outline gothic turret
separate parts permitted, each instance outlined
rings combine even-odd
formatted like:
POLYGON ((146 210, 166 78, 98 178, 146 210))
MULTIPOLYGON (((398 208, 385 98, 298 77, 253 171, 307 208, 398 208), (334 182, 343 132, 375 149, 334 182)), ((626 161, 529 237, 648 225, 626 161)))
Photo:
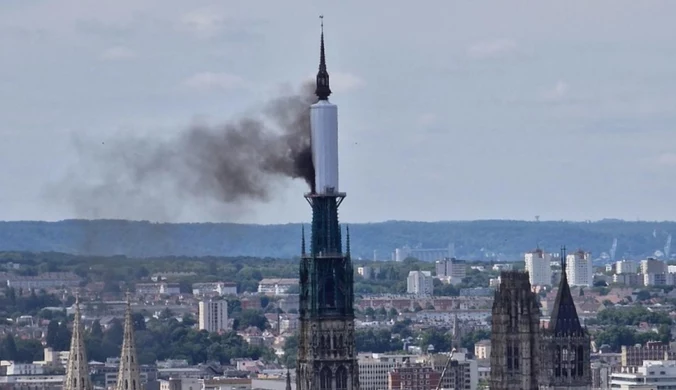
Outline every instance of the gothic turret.
POLYGON ((74 320, 72 330, 72 335, 69 356, 66 369, 66 373, 63 388, 65 390, 94 390, 90 379, 89 372, 88 362, 84 340, 84 331, 81 322, 81 315, 79 303, 79 299, 76 298, 74 320))
POLYGON ((500 276, 500 284, 495 294, 492 311, 491 353, 490 362, 491 371, 490 384, 490 390, 538 390, 538 379, 540 363, 538 359, 539 346, 540 310, 536 295, 531 288, 528 273, 517 271, 503 271, 500 276))
POLYGON ((116 390, 141 390, 140 373, 137 357, 134 333, 134 327, 130 299, 127 294, 127 304, 125 318, 123 343, 122 345, 116 390))
POLYGON ((591 388, 592 381, 591 372, 591 341, 588 332, 581 325, 567 278, 566 265, 566 254, 564 246, 561 252, 561 262, 562 274, 557 294, 551 314, 551 318, 548 328, 543 331, 541 359, 543 363, 540 381, 541 389, 587 390, 591 388))

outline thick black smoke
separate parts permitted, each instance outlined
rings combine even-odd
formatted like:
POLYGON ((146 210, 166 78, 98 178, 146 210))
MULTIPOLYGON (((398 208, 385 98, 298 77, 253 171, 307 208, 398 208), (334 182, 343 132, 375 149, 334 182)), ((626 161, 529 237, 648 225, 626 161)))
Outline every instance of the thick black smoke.
POLYGON ((249 201, 265 202, 271 200, 274 190, 283 179, 303 179, 314 192, 314 169, 311 150, 309 106, 316 101, 312 84, 305 84, 299 92, 276 98, 266 104, 261 112, 218 126, 195 125, 167 140, 137 137, 121 137, 109 140, 93 149, 86 143, 80 142, 77 149, 80 162, 74 171, 59 185, 60 191, 76 209, 79 217, 93 218, 110 217, 139 219, 129 214, 139 209, 143 215, 166 215, 166 205, 159 204, 165 199, 205 199, 221 204, 237 205, 249 201))

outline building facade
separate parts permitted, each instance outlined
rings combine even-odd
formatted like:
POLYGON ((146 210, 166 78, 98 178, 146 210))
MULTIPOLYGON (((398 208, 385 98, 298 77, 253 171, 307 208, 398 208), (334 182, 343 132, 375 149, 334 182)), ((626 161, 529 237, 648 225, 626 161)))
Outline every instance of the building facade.
POLYGON ((308 180, 312 191, 305 196, 312 209, 312 224, 310 252, 305 251, 305 239, 303 234, 299 278, 300 300, 299 309, 300 323, 296 383, 296 390, 359 390, 359 374, 355 344, 354 314, 353 269, 350 255, 349 230, 347 232, 345 253, 343 252, 342 233, 338 218, 338 208, 346 195, 338 190, 338 126, 337 107, 329 102, 331 92, 325 58, 324 35, 322 26, 319 69, 316 80, 316 94, 318 101, 310 107, 312 156, 315 178, 308 180))
POLYGON ((410 271, 407 280, 407 293, 410 294, 427 296, 432 295, 433 291, 433 278, 429 271, 410 271))
POLYGON ((524 255, 525 265, 525 269, 528 273, 531 286, 547 286, 552 284, 551 256, 549 253, 545 253, 542 249, 538 248, 530 252, 529 252, 524 255))
POLYGON ((491 373, 490 386, 491 390, 538 390, 538 374, 541 366, 538 357, 540 346, 539 340, 540 314, 539 306, 535 293, 531 290, 528 273, 517 271, 507 271, 500 274, 501 283, 495 293, 492 311, 491 360, 491 373))
POLYGON ((616 262, 615 269, 615 273, 618 274, 636 274, 637 272, 638 266, 636 262, 629 260, 621 260, 616 262))
POLYGON ((580 286, 591 287, 593 284, 593 267, 591 253, 580 250, 566 256, 566 271, 569 283, 572 286, 580 286))
POLYGON ((651 361, 645 360, 641 366, 636 369, 623 368, 618 372, 611 373, 610 387, 613 389, 630 390, 651 390, 676 389, 676 361, 671 360, 651 361))
POLYGON ((209 332, 218 332, 228 330, 228 302, 225 300, 209 300, 207 301, 200 301, 198 305, 199 309, 198 317, 199 327, 200 330, 205 330, 209 332))

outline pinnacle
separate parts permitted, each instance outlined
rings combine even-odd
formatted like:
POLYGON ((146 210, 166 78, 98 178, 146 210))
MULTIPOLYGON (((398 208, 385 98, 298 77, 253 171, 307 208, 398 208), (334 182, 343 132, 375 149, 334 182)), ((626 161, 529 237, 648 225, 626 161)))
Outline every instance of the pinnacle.
POLYGON ((89 369, 84 340, 83 328, 81 322, 81 315, 79 303, 79 298, 76 298, 74 319, 69 357, 66 370, 66 374, 63 389, 66 390, 94 390, 89 376, 89 369))
POLYGON ((140 371, 138 363, 135 343, 133 319, 131 307, 130 295, 127 293, 127 304, 125 316, 124 335, 121 353, 116 390, 141 390, 140 371))

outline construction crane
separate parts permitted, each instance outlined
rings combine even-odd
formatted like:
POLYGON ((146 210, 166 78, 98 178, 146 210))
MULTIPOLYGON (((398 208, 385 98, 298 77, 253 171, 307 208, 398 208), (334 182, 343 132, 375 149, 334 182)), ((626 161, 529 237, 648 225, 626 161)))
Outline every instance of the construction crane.
POLYGON ((441 390, 443 380, 448 369, 451 365, 452 360, 453 356, 456 351, 454 347, 451 351, 450 355, 443 370, 442 371, 439 381, 438 386, 437 384, 436 390, 441 390))

